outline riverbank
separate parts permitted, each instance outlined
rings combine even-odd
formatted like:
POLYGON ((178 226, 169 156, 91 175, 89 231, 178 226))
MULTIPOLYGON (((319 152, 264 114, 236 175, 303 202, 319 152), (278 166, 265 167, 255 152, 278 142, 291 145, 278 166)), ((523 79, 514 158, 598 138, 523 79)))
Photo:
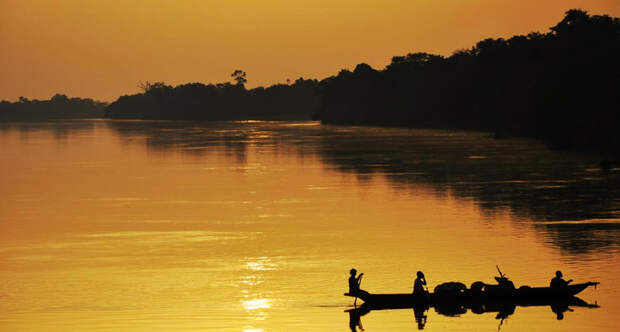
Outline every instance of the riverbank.
POLYGON ((461 129, 493 132, 495 137, 527 137, 539 139, 554 149, 570 150, 601 154, 603 159, 617 159, 620 153, 620 61, 620 19, 606 16, 591 16, 580 10, 567 11, 565 18, 546 33, 532 33, 507 39, 488 39, 481 41, 470 49, 457 51, 448 57, 424 53, 414 53, 395 58, 384 70, 376 70, 365 64, 360 64, 352 71, 345 70, 323 82, 320 93, 324 102, 315 118, 323 123, 354 125, 375 125, 426 128, 461 129))

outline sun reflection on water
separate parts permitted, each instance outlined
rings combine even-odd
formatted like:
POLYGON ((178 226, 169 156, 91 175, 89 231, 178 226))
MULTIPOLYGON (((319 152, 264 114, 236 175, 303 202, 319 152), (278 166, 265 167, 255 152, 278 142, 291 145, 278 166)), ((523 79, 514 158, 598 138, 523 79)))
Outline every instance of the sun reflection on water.
POLYGON ((266 309, 271 307, 271 301, 272 300, 260 298, 262 299, 258 299, 246 300, 242 301, 242 305, 247 311, 251 311, 261 309, 266 309))
POLYGON ((257 257, 259 258, 248 259, 248 260, 245 264, 245 268, 249 270, 256 271, 269 271, 276 270, 277 268, 277 264, 273 263, 268 257, 257 257))
POLYGON ((244 300, 242 301, 242 305, 245 310, 251 315, 253 320, 258 321, 264 321, 268 317, 267 313, 263 310, 271 307, 271 299, 259 298, 258 299, 244 300))
MULTIPOLYGON (((242 262, 242 267, 250 273, 242 277, 241 284, 245 286, 241 291, 242 297, 241 304, 250 317, 255 321, 264 321, 268 316, 266 310, 272 307, 272 300, 264 297, 261 291, 264 280, 263 274, 268 271, 272 271, 277 269, 277 265, 271 261, 268 257, 257 257, 253 258, 245 258, 242 262)), ((247 331, 262 331, 262 329, 251 329, 247 331)))

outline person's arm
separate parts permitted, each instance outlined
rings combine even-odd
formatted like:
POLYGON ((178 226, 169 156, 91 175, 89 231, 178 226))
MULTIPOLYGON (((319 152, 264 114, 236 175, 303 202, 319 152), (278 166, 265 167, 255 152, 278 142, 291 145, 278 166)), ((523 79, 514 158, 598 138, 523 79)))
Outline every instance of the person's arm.
POLYGON ((359 281, 364 274, 365 273, 360 273, 356 279, 358 282, 359 284, 359 281))
POLYGON ((567 285, 573 281, 573 279, 571 279, 566 282, 567 285))

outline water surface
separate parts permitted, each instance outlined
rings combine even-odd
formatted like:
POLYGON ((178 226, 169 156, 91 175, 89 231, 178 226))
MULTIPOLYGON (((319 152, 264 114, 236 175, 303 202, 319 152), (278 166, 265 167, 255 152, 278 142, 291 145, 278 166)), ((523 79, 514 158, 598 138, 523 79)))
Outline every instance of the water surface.
MULTIPOLYGON (((576 281, 600 280, 601 286, 581 293, 580 298, 601 305, 598 309, 575 308, 559 321, 549 307, 518 308, 501 326, 501 331, 616 331, 615 315, 620 312, 620 292, 613 287, 620 272, 619 169, 601 170, 594 158, 551 151, 530 140, 493 140, 483 133, 325 126, 314 123, 227 122, 212 123, 126 121, 63 121, 46 123, 0 124, 0 331, 268 331, 348 331, 352 300, 342 296, 351 266, 365 273, 362 287, 372 292, 410 292, 416 270, 424 270, 431 288, 447 280, 492 282, 497 263, 518 285, 547 285, 557 268, 576 281)), ((430 310, 424 330, 496 331, 500 323, 495 313, 475 314, 470 312, 452 318, 430 310)), ((366 331, 417 330, 412 310, 373 311, 361 318, 366 331)))

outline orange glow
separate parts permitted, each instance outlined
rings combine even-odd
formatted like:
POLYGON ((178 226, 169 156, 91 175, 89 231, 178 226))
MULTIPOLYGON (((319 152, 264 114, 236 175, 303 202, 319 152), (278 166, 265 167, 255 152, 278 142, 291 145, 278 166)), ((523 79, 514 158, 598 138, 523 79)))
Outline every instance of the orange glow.
POLYGON ((280 0, 203 1, 193 0, 178 1, 150 0, 129 1, 37 0, 26 1, 4 0, 0 4, 0 99, 16 100, 19 95, 31 98, 48 98, 56 92, 111 101, 120 95, 137 92, 137 81, 164 81, 172 85, 190 82, 227 82, 233 69, 241 68, 248 72, 249 86, 270 84, 300 77, 321 78, 335 74, 340 68, 352 68, 356 63, 365 62, 377 68, 385 66, 393 56, 415 51, 424 51, 448 55, 456 49, 471 47, 478 40, 488 37, 504 37, 536 31, 545 31, 560 20, 567 8, 582 8, 594 14, 620 15, 620 3, 616 0, 513 1, 467 0, 426 1, 322 0, 295 2, 280 0))
MULTIPOLYGON (((546 285, 555 269, 562 269, 571 279, 601 281, 600 289, 584 291, 584 300, 601 302, 601 309, 588 311, 579 307, 560 323, 549 307, 519 308, 510 321, 512 331, 615 331, 620 302, 613 287, 620 272, 620 254, 617 246, 590 253, 572 254, 554 246, 546 233, 531 226, 534 220, 513 220, 508 210, 498 210, 487 216, 477 199, 463 197, 432 182, 398 183, 379 173, 365 175, 339 171, 321 148, 324 137, 351 132, 352 137, 366 137, 371 132, 385 142, 401 135, 415 135, 415 131, 387 128, 331 128, 314 123, 296 124, 244 123, 179 126, 157 122, 77 121, 0 127, 0 276, 0 331, 63 331, 73 328, 80 331, 250 331, 345 331, 352 299, 342 297, 347 286, 348 268, 355 267, 365 274, 362 287, 373 292, 409 292, 417 270, 424 270, 431 290, 439 283, 452 280, 492 282, 496 263, 519 285, 546 285), (229 139, 213 146, 212 140, 187 142, 189 128, 202 136, 224 130, 244 130, 244 148, 234 147, 229 139), (304 145, 277 137, 298 127, 304 145)), ((457 319, 429 311, 429 330, 497 331, 496 313, 467 314, 457 319)), ((362 319, 368 331, 394 331, 415 324, 411 309, 371 313, 362 319)), ((479 157, 493 151, 483 139, 479 157)), ((604 244, 614 232, 591 239, 604 244)), ((423 177, 423 168, 408 170, 423 177)), ((460 134, 458 142, 467 142, 467 134, 460 134)), ((501 144, 516 144, 503 139, 501 144)))

